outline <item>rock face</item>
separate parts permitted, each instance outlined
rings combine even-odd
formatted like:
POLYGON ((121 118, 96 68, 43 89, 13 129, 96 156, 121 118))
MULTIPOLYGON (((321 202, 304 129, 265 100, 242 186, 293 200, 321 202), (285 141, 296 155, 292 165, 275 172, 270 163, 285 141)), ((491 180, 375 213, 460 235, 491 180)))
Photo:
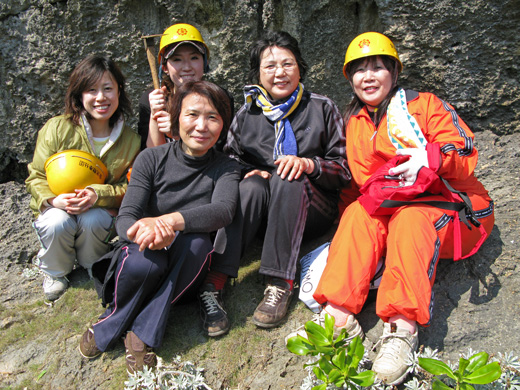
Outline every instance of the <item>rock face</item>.
MULTIPOLYGON (((517 164, 520 151, 520 87, 519 66, 520 0, 474 0, 463 2, 452 0, 379 0, 375 1, 333 0, 198 0, 156 1, 122 0, 13 0, 0 2, 0 86, 0 242, 0 312, 41 298, 41 279, 23 276, 25 267, 40 247, 30 225, 32 220, 23 181, 27 175, 26 164, 31 161, 38 130, 48 119, 62 111, 64 95, 69 74, 80 59, 94 52, 104 53, 116 59, 127 78, 127 87, 135 108, 140 95, 152 82, 141 36, 160 33, 173 22, 189 22, 199 27, 210 48, 212 72, 206 78, 227 88, 234 96, 237 105, 242 103, 241 90, 246 81, 249 45, 266 29, 285 29, 298 39, 309 68, 304 87, 333 98, 342 109, 350 99, 351 91, 341 71, 347 44, 360 32, 377 31, 388 34, 396 45, 405 68, 400 80, 404 87, 433 92, 453 105, 476 134, 480 160, 477 173, 495 201, 496 209, 495 229, 478 254, 462 262, 440 262, 435 285, 436 305, 431 327, 420 329, 421 344, 442 350, 453 361, 469 347, 490 352, 519 352, 520 338, 517 325, 520 309, 517 297, 520 284, 518 269, 520 254, 518 247, 519 223, 518 193, 520 181, 517 164)), ((272 351, 264 356, 265 370, 242 384, 239 388, 298 388, 302 377, 301 364, 283 347, 283 337, 310 316, 307 311, 293 310, 287 323, 273 333, 272 351)), ((18 385, 29 376, 21 369, 28 361, 41 362, 53 345, 33 342, 22 353, 14 344, 0 353, 0 369, 5 385, 18 385)), ((76 340, 72 338, 60 353, 62 360, 74 363, 73 367, 59 366, 57 377, 67 377, 72 372, 81 376, 84 388, 94 388, 111 376, 101 360, 93 363, 90 369, 78 367, 76 340)), ((381 331, 372 302, 359 316, 370 343, 375 343, 381 331)), ((213 388, 224 388, 217 358, 208 355, 200 364, 208 369, 213 388)), ((0 328, 7 328, 12 320, 3 317, 0 328)), ((72 388, 68 382, 61 382, 53 388, 72 388)))
POLYGON ((94 52, 106 53, 119 63, 128 81, 128 89, 135 107, 140 94, 152 82, 141 36, 160 33, 171 24, 182 21, 198 26, 210 48, 212 73, 207 78, 229 89, 238 105, 242 103, 241 89, 246 82, 249 46, 266 29, 280 29, 288 31, 299 40, 303 55, 310 67, 305 83, 307 89, 332 97, 342 109, 350 99, 350 88, 341 71, 347 45, 359 32, 376 31, 388 34, 396 45, 405 67, 401 79, 402 86, 435 93, 455 106, 463 119, 476 131, 487 129, 497 134, 513 133, 520 128, 519 48, 517 39, 520 28, 520 0, 475 0, 471 2, 423 0, 408 1, 300 0, 255 0, 144 1, 74 0, 65 1, 14 0, 0 3, 0 53, 2 65, 0 72, 0 168, 0 183, 11 180, 22 181, 26 175, 26 164, 31 160, 37 132, 46 120, 62 111, 64 94, 69 74, 80 59, 94 52))

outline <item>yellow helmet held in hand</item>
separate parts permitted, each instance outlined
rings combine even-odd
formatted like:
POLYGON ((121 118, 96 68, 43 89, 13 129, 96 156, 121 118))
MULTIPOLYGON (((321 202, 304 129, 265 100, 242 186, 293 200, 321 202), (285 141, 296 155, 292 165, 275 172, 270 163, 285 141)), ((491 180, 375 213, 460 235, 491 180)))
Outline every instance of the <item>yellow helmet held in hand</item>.
POLYGON ((177 43, 179 44, 183 42, 190 41, 198 42, 202 43, 205 49, 206 53, 205 52, 206 58, 209 58, 209 49, 202 37, 202 36, 198 29, 191 25, 186 23, 179 23, 171 26, 166 29, 163 34, 160 41, 160 47, 158 57, 158 61, 161 65, 164 54, 166 48, 171 45, 177 43))
POLYGON ((390 39, 381 33, 373 32, 367 32, 362 34, 361 34, 354 38, 347 48, 343 70, 344 76, 348 79, 346 68, 349 63, 360 58, 377 55, 386 55, 395 58, 399 65, 399 72, 402 72, 403 66, 399 58, 396 48, 390 39))
POLYGON ((47 159, 44 165, 48 183, 51 190, 54 194, 59 195, 65 193, 73 193, 75 189, 82 189, 92 184, 103 184, 108 176, 108 171, 106 167, 100 159, 85 151, 70 149, 54 154, 47 159))

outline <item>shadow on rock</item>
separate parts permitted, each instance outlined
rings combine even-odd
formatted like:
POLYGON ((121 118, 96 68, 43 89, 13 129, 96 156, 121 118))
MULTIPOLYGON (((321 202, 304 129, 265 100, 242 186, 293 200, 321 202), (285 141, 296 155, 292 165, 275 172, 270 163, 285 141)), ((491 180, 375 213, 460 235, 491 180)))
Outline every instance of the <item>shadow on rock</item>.
MULTIPOLYGON (((477 335, 483 335, 486 331, 487 326, 491 326, 486 317, 497 310, 493 306, 483 307, 497 297, 502 286, 500 281, 492 266, 501 254, 503 245, 498 227, 495 226, 490 236, 478 253, 471 257, 457 262, 446 259, 441 260, 437 268, 437 274, 434 289, 434 302, 433 313, 430 326, 420 329, 420 343, 433 349, 442 350, 454 348, 454 343, 463 346, 467 346, 469 339, 478 337, 467 336, 471 333, 477 335)), ((478 345, 472 345, 472 349, 478 348, 478 345)))

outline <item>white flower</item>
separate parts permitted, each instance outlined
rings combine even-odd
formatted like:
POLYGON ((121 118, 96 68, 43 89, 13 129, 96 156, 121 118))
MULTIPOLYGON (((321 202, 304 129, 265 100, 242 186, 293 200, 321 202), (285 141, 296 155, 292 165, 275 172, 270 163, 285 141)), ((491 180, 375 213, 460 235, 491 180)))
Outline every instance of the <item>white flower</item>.
POLYGON ((419 357, 435 359, 438 359, 438 351, 437 349, 433 350, 429 347, 425 347, 423 351, 419 354, 419 357))
POLYGON ((420 355, 422 354, 415 351, 413 351, 408 354, 406 361, 405 359, 405 364, 409 366, 408 370, 410 373, 417 374, 422 370, 419 364, 418 358, 423 356, 420 355))
POLYGON ((469 346, 468 351, 466 354, 462 353, 461 355, 464 359, 468 359, 469 361, 469 358, 475 354, 477 353, 470 347, 469 346))
POLYGON ((404 384, 405 388, 409 390, 426 390, 427 388, 427 383, 423 381, 419 381, 416 377, 413 377, 412 379, 404 384))
POLYGON ((500 377, 495 383, 500 386, 496 387, 500 389, 515 390, 520 390, 520 377, 515 375, 515 373, 511 371, 507 370, 505 370, 500 377))
POLYGON ((518 356, 516 356, 511 352, 502 354, 500 351, 498 354, 498 360, 504 368, 509 369, 520 370, 520 362, 518 356))

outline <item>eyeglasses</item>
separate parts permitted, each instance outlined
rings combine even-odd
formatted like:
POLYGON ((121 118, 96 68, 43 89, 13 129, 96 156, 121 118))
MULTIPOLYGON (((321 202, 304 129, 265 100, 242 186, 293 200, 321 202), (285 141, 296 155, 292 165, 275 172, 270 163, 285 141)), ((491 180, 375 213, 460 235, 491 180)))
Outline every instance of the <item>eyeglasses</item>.
POLYGON ((278 68, 282 68, 284 72, 289 73, 293 72, 297 66, 297 63, 291 62, 286 62, 282 64, 271 64, 263 66, 260 67, 263 72, 267 74, 274 74, 278 68))

